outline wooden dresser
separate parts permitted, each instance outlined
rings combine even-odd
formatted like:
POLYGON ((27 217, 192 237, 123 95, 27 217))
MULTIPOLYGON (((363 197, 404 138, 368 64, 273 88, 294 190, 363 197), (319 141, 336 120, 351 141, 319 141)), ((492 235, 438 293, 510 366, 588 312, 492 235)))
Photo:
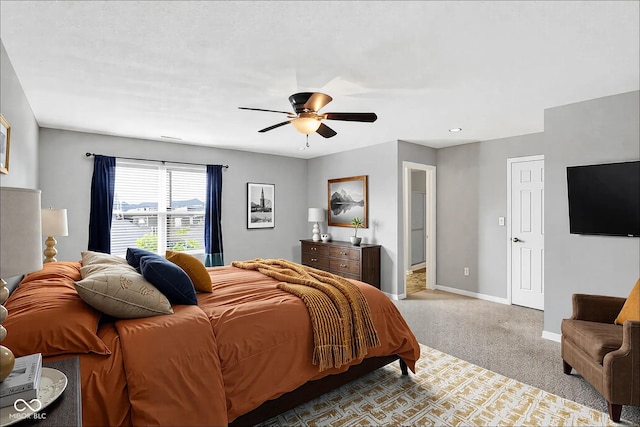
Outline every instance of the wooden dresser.
POLYGON ((356 247, 349 242, 339 241, 324 242, 307 239, 301 241, 301 264, 327 271, 348 278, 363 281, 380 289, 380 245, 362 244, 356 247))

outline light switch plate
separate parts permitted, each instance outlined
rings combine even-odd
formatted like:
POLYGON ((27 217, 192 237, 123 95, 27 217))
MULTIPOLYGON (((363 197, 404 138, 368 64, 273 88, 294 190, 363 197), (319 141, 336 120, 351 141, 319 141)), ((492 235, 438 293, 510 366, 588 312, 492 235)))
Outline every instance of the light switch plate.
POLYGON ((499 217, 498 223, 500 226, 504 226, 505 224, 505 218, 503 217, 499 217))

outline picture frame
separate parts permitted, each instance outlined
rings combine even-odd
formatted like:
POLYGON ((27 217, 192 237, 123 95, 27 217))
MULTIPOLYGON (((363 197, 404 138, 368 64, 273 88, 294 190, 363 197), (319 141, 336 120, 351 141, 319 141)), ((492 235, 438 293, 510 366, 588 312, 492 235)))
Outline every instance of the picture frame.
POLYGON ((0 114, 0 173, 8 174, 9 170, 10 136, 11 138, 11 127, 2 114, 0 114))
POLYGON ((247 182, 247 229, 275 228, 275 184, 257 183, 253 183, 247 182))
POLYGON ((328 180, 328 226, 354 227, 351 223, 352 218, 357 217, 361 219, 363 223, 362 228, 368 228, 367 202, 368 194, 367 175, 362 175, 328 180))

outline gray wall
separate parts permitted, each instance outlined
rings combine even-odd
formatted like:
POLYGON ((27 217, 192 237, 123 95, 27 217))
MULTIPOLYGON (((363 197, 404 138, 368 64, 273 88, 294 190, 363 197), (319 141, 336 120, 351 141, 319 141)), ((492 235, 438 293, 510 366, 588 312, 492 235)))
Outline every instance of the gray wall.
POLYGON ((566 173, 566 166, 581 165, 636 160, 640 159, 640 91, 626 93, 545 110, 545 301, 544 330, 559 334, 561 319, 571 315, 570 299, 573 293, 592 293, 626 297, 640 275, 640 238, 575 235, 569 233, 566 173))
MULTIPOLYGON (((398 262, 397 212, 395 208, 399 202, 397 188, 397 142, 393 141, 364 148, 316 158, 308 160, 308 184, 307 199, 308 207, 328 208, 328 180, 353 176, 368 175, 368 228, 357 231, 363 239, 362 243, 381 244, 381 290, 396 296, 398 285, 397 271, 403 269, 398 262)), ((329 232, 334 240, 348 241, 353 232, 353 228, 329 226, 325 222, 321 227, 322 232, 329 232)), ((307 224, 303 238, 311 238, 312 224, 307 224)))
MULTIPOLYGON (((328 205, 327 182, 330 179, 364 175, 368 175, 368 210, 369 228, 359 231, 359 235, 363 237, 363 243, 381 244, 381 289, 395 298, 404 292, 404 269, 402 209, 402 160, 429 165, 435 165, 436 153, 432 148, 403 141, 393 141, 373 146, 316 158, 308 160, 308 207, 320 207, 326 210, 328 205)), ((329 232, 334 240, 348 240, 353 233, 353 228, 337 227, 328 227, 326 223, 321 225, 322 232, 329 232)), ((311 238, 311 224, 304 237, 311 238)))
POLYGON ((11 127, 11 134, 9 158, 9 174, 0 174, 0 186, 27 188, 37 188, 38 180, 38 124, 36 120, 4 47, 0 40, 0 111, 11 127))
POLYGON ((86 152, 115 156, 229 165, 229 169, 223 171, 223 201, 222 222, 225 265, 232 261, 256 258, 284 258, 300 261, 299 239, 307 235, 308 228, 306 207, 307 175, 306 160, 238 151, 102 135, 42 128, 40 132, 40 186, 43 206, 68 209, 69 236, 57 238, 58 260, 79 260, 81 251, 87 248, 90 199, 90 187, 93 168, 93 158, 84 157, 86 152), (275 229, 246 229, 246 186, 247 182, 254 182, 275 184, 275 229))
POLYGON ((507 227, 498 225, 498 217, 507 217, 507 158, 544 154, 544 134, 538 133, 438 149, 437 157, 437 285, 453 288, 493 299, 507 299, 507 227), (464 267, 470 268, 470 276, 463 276, 464 267))

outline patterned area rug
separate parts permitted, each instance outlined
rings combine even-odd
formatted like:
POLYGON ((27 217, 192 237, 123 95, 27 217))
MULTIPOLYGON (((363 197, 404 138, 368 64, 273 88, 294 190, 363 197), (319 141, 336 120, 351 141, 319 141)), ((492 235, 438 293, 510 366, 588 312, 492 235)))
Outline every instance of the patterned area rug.
POLYGON ((343 426, 362 425, 407 426, 412 425, 443 426, 616 426, 606 414, 490 371, 421 344, 421 357, 417 364, 417 374, 401 375, 398 363, 391 364, 334 391, 265 422, 263 426, 343 426))

